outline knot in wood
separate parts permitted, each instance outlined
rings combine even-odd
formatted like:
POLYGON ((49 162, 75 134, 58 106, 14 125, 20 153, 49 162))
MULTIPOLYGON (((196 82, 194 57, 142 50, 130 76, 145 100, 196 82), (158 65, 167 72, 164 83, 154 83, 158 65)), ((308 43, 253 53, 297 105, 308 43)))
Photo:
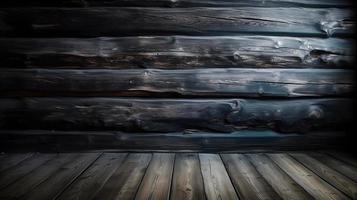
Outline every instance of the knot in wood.
POLYGON ((313 105, 311 107, 310 105, 309 112, 309 118, 312 119, 319 119, 323 118, 324 113, 322 109, 319 106, 313 105))

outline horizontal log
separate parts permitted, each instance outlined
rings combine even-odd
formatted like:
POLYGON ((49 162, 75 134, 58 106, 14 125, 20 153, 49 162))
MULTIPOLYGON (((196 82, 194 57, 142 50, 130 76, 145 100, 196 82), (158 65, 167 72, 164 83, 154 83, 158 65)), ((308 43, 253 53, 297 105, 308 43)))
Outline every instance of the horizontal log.
POLYGON ((352 99, 316 99, 294 100, 255 100, 233 99, 197 100, 144 99, 104 98, 35 98, 11 99, 1 98, 0 103, 0 129, 36 129, 59 130, 111 130, 127 132, 167 132, 194 131, 231 132, 244 129, 268 129, 286 133, 297 132, 305 133, 315 130, 345 130, 352 121, 352 99))
POLYGON ((237 33, 256 34, 308 36, 317 36, 321 37, 332 36, 348 36, 353 35, 354 19, 352 10, 346 9, 284 8, 266 8, 252 7, 230 8, 174 8, 170 9, 160 8, 107 8, 4 8, 0 9, 0 36, 5 36, 12 37, 16 36, 33 37, 86 37, 109 36, 150 35, 170 35, 174 34, 193 35, 236 35, 237 33))
POLYGON ((154 36, 152 37, 130 37, 108 38, 32 38, 0 38, 0 51, 1 67, 25 67, 66 68, 111 68, 115 69, 134 68, 148 68, 171 69, 189 68, 236 67, 243 68, 252 67, 265 68, 269 67, 280 68, 347 68, 352 66, 354 56, 353 45, 356 41, 352 40, 331 38, 327 39, 262 36, 240 36, 224 37, 220 36, 204 37, 166 36, 154 36))
POLYGON ((190 0, 174 0, 176 1, 168 0, 50 0, 52 1, 44 0, 2 0, 0 3, 1 6, 7 7, 11 7, 44 6, 48 7, 53 6, 81 7, 96 6, 103 6, 110 7, 108 6, 121 7, 235 7, 250 6, 273 7, 343 7, 347 7, 352 5, 352 2, 348 0, 293 0, 295 1, 287 0, 237 0, 190 0))
POLYGON ((211 133, 206 133, 202 132, 189 134, 185 133, 168 133, 164 134, 156 133, 147 133, 143 134, 135 133, 105 132, 79 132, 32 130, 22 131, 14 131, 4 130, 0 132, 0 151, 5 152, 39 151, 42 152, 89 151, 119 151, 123 150, 138 151, 196 151, 203 152, 234 151, 261 150, 268 151, 320 149, 337 148, 345 147, 348 143, 346 134, 342 132, 315 132, 307 135, 291 134, 283 135, 275 132, 267 131, 240 131, 229 134, 211 133))
POLYGON ((205 69, 183 70, 159 70, 149 69, 143 70, 139 69, 125 70, 83 70, 61 69, 56 70, 38 69, 2 69, 0 75, 0 86, 1 96, 20 96, 24 95, 37 96, 59 96, 145 96, 149 95, 154 96, 218 96, 267 97, 301 97, 324 96, 333 96, 350 95, 353 91, 353 70, 327 69, 230 69, 205 69))

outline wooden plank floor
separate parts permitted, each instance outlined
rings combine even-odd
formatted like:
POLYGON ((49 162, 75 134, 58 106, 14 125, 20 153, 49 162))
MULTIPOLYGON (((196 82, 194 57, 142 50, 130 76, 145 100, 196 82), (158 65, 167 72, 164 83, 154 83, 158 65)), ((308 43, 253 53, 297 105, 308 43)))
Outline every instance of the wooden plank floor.
POLYGON ((0 199, 33 199, 38 200, 57 199, 61 200, 76 199, 118 199, 122 200, 131 199, 150 199, 154 200, 169 199, 181 200, 220 199, 246 199, 250 200, 261 199, 267 200, 292 199, 357 199, 357 171, 356 160, 350 155, 339 152, 283 152, 278 153, 245 153, 233 154, 181 153, 72 153, 50 154, 31 153, 23 154, 0 154, 0 199))

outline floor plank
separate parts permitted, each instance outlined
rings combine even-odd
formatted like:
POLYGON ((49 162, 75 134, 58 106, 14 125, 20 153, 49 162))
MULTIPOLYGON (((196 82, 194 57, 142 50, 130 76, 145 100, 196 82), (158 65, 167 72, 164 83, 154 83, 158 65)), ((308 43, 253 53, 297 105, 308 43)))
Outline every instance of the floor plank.
POLYGON ((203 177, 206 196, 208 200, 214 200, 218 199, 225 200, 230 200, 239 199, 234 188, 226 171, 221 159, 219 155, 215 154, 199 154, 200 161, 201 165, 201 169, 203 177))
POLYGON ((75 159, 77 155, 75 154, 58 154, 55 159, 53 159, 37 168, 29 174, 28 174, 17 180, 17 181, 5 188, 0 192, 0 199, 18 199, 35 188, 44 181, 48 178, 55 172, 64 165, 71 162, 75 159))
POLYGON ((308 192, 316 199, 326 200, 329 199, 349 199, 349 198, 320 178, 315 174, 299 163, 291 157, 286 154, 268 154, 269 157, 283 170, 295 181, 308 192))
POLYGON ((56 197, 84 171, 91 164, 97 159, 100 154, 98 153, 87 153, 78 155, 75 159, 68 163, 64 165, 55 172, 47 179, 30 192, 26 194, 25 199, 30 200, 42 200, 53 199, 56 197))
POLYGON ((0 189, 4 188, 5 187, 26 175, 30 173, 34 170, 42 165, 47 162, 50 161, 56 157, 56 154, 38 154, 31 157, 31 158, 20 163, 16 166, 3 171, 0 174, 0 189))
POLYGON ((266 155, 262 154, 248 154, 248 157, 257 170, 282 198, 286 200, 294 200, 309 199, 313 199, 308 193, 293 180, 283 171, 270 159, 266 155))
POLYGON ((104 199, 110 200, 115 199, 125 200, 134 198, 140 183, 145 173, 145 171, 151 159, 152 155, 147 153, 146 154, 142 153, 134 153, 136 154, 131 154, 126 158, 124 162, 113 174, 107 181, 101 189, 94 198, 99 200, 104 199))
POLYGON ((242 199, 257 200, 277 200, 281 198, 273 189, 264 179, 249 161, 243 154, 221 154, 222 159, 227 169, 227 171, 238 193, 242 199))
POLYGON ((289 152, 285 153, 256 153, 234 154, 224 153, 220 154, 174 153, 78 153, 43 154, 36 153, 29 157, 25 154, 19 154, 17 159, 11 155, 4 155, 0 156, 0 162, 13 164, 16 166, 0 171, 0 183, 4 185, 0 190, 0 200, 14 199, 41 200, 47 199, 66 200, 117 199, 124 200, 131 199, 173 200, 240 199, 257 200, 262 199, 266 200, 335 199, 357 199, 357 184, 352 178, 357 172, 356 168, 350 164, 355 161, 345 162, 323 153, 313 152, 300 153, 296 152, 289 152), (9 158, 8 162, 4 157, 9 158))
POLYGON ((323 163, 305 154, 301 153, 291 153, 290 155, 301 163, 310 170, 312 171, 331 185, 338 189, 353 199, 357 199, 357 183, 346 177, 335 170, 327 166, 323 163))
POLYGON ((58 200, 85 200, 92 199, 94 196, 101 188, 108 179, 121 164, 127 155, 127 153, 105 153, 94 163, 66 190, 61 194, 58 200))
POLYGON ((174 164, 175 154, 169 153, 155 153, 152 158, 141 184, 136 196, 135 200, 168 200, 170 195, 170 191, 171 183, 173 168, 174 164))
POLYGON ((0 164, 0 172, 7 169, 14 167, 18 164, 29 158, 35 154, 31 153, 27 153, 25 154, 6 154, 1 157, 0 164))
POLYGON ((321 153, 309 153, 309 155, 332 168, 333 169, 348 177, 356 182, 357 182, 357 168, 344 162, 334 158, 329 155, 321 153))
POLYGON ((350 154, 341 152, 332 151, 328 151, 327 153, 335 158, 347 163, 350 165, 354 165, 352 166, 357 167, 357 160, 355 156, 355 155, 350 154))
POLYGON ((206 198, 203 184, 203 180, 200 168, 200 164, 198 155, 193 153, 180 153, 176 154, 174 171, 172 184, 171 195, 171 200, 205 200, 206 198))

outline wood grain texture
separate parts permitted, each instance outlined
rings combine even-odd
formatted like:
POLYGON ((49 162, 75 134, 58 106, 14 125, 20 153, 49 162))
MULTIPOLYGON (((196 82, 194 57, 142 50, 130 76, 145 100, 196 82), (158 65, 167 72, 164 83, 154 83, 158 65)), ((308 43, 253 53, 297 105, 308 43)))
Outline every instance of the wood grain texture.
POLYGON ((135 197, 136 200, 169 200, 170 195, 170 191, 174 162, 175 158, 175 154, 169 153, 154 153, 146 172, 135 197))
POLYGON ((130 200, 135 198, 135 195, 139 187, 141 181, 145 173, 147 167, 151 159, 152 155, 150 154, 130 154, 123 162, 123 164, 119 167, 116 170, 103 186, 99 192, 95 195, 94 199, 105 199, 130 200))
POLYGON ((86 170, 88 166, 92 164, 98 157, 101 153, 86 153, 77 155, 76 159, 71 162, 64 165, 55 172, 47 179, 33 189, 22 198, 30 200, 41 200, 56 199, 62 192, 64 190, 70 185, 71 185, 73 181, 77 179, 78 176, 86 170))
POLYGON ((210 69, 172 70, 143 69, 121 70, 85 70, 63 69, 54 70, 40 69, 2 69, 0 75, 0 90, 3 96, 19 96, 23 95, 36 96, 44 96, 48 95, 63 96, 145 96, 149 95, 154 96, 218 96, 222 97, 226 96, 256 97, 307 97, 330 96, 342 96, 351 95, 353 91, 353 70, 327 69, 235 69, 231 68, 227 69, 210 69))
POLYGON ((5 154, 1 155, 0 162, 0 173, 5 170, 15 167, 22 162, 26 160, 32 158, 30 157, 34 156, 34 153, 20 154, 13 154, 9 153, 11 154, 5 154))
POLYGON ((82 174, 56 199, 63 200, 85 200, 92 199, 95 195, 103 186, 108 179, 121 164, 127 155, 127 153, 104 153, 82 174))
POLYGON ((239 199, 227 173, 223 163, 219 155, 215 154, 199 154, 201 168, 207 200, 214 200, 218 199, 225 200, 237 200, 239 199))
POLYGON ((326 153, 334 157, 335 158, 340 160, 352 166, 357 167, 357 164, 356 155, 350 152, 341 152, 333 150, 329 150, 331 151, 326 151, 326 153))
POLYGON ((249 159, 256 168, 257 170, 274 189, 278 193, 282 199, 292 200, 309 199, 315 199, 311 196, 300 186, 287 174, 280 168, 270 159, 266 155, 262 154, 248 154, 249 159))
POLYGON ((251 67, 264 68, 272 67, 277 68, 351 68, 353 64, 353 45, 355 41, 350 39, 326 38, 328 39, 264 36, 219 36, 203 37, 175 36, 148 36, 146 37, 122 37, 110 38, 106 37, 92 38, 0 38, 0 58, 2 62, 1 68, 23 68, 28 67, 51 68, 110 69, 148 68, 167 69, 210 68, 219 67, 225 68, 230 67, 247 68, 251 67))
POLYGON ((254 167, 250 162, 245 155, 241 154, 221 154, 222 159, 225 165, 227 171, 235 187, 238 192, 240 199, 259 200, 277 200, 282 199, 264 179, 254 167))
POLYGON ((288 155, 290 155, 297 160, 306 167, 312 171, 331 185, 341 191, 352 199, 357 199, 357 183, 333 169, 321 162, 313 158, 308 155, 301 153, 291 153, 288 155))
POLYGON ((26 130, 24 131, 0 131, 0 151, 25 152, 31 151, 48 152, 86 151, 90 150, 102 152, 103 151, 127 150, 140 151, 160 150, 179 151, 211 152, 224 151, 236 151, 263 150, 270 151, 293 150, 301 150, 301 146, 306 150, 315 150, 325 148, 333 149, 346 145, 349 141, 344 132, 311 132, 305 135, 299 134, 281 134, 269 131, 239 131, 228 134, 222 134, 222 132, 192 132, 188 131, 175 133, 122 133, 114 131, 98 132, 88 131, 84 132, 64 131, 52 131, 26 130))
POLYGON ((71 163, 76 159, 77 155, 75 154, 60 154, 50 161, 45 163, 29 173, 17 180, 16 181, 0 191, 0 199, 19 199, 24 198, 26 194, 35 188, 51 176, 65 165, 71 163))
POLYGON ((199 158, 197 154, 189 153, 179 153, 181 154, 176 154, 175 159, 175 164, 172 183, 171 191, 171 195, 170 200, 204 200, 206 199, 201 171, 199 158))
POLYGON ((25 176, 34 170, 35 170, 39 167, 55 158, 55 155, 47 154, 41 154, 39 155, 37 154, 27 160, 12 168, 8 168, 8 169, 1 172, 0 175, 0 190, 11 184, 15 182, 19 179, 25 176))
POLYGON ((177 0, 173 1, 169 0, 54 0, 50 1, 42 0, 2 0, 0 5, 8 7, 12 7, 43 6, 48 7, 52 6, 83 7, 93 6, 120 7, 166 7, 170 8, 175 7, 236 7, 248 6, 271 7, 331 7, 347 7, 351 6, 352 2, 347 0, 297 0, 293 1, 285 0, 264 0, 266 1, 258 0, 227 0, 223 1, 217 0, 177 0))
POLYGON ((176 132, 190 130, 198 130, 212 132, 231 132, 244 129, 269 129, 284 132, 308 132, 312 130, 344 130, 351 123, 353 118, 350 110, 352 106, 352 99, 316 99, 294 100, 261 100, 235 99, 197 100, 143 99, 103 98, 42 98, 6 99, 2 98, 0 102, 0 116, 1 120, 0 127, 4 129, 21 129, 80 130, 112 130, 128 132, 176 132), (340 113, 337 117, 336 113, 340 113))
POLYGON ((105 8, 2 8, 0 18, 0 36, 17 37, 49 37, 86 37, 109 36, 148 35, 223 35, 235 35, 239 33, 252 34, 286 35, 295 36, 316 36, 320 37, 335 36, 346 36, 353 35, 354 18, 351 10, 334 8, 330 9, 304 8, 266 8, 252 7, 230 8, 174 8, 170 9, 156 8, 105 8))
POLYGON ((334 199, 338 200, 345 199, 349 199, 348 197, 332 186, 319 177, 311 171, 295 160, 291 157, 285 154, 269 154, 269 157, 283 170, 295 181, 302 187, 311 195, 316 199, 326 200, 329 199, 334 199))
MULTIPOLYGON (((49 154, 53 158, 16 180, 11 180, 12 184, 0 190, 0 199, 61 199, 99 199, 151 199, 191 200, 220 199, 245 199, 249 200, 262 199, 306 200, 315 199, 355 199, 354 197, 348 198, 333 186, 340 187, 341 175, 337 174, 336 169, 307 158, 312 158, 315 152, 307 151, 303 153, 289 152, 274 154, 249 152, 249 154, 224 153, 224 154, 168 153, 82 153, 36 154, 26 161, 29 166, 33 165, 39 161, 31 158, 36 157, 46 158, 49 154), (157 192, 163 195, 149 195, 157 192), (317 170, 316 165, 324 170, 317 170), (60 192, 60 196, 54 194, 60 192), (295 160, 299 157, 299 161, 295 160), (157 191, 153 193, 149 191, 157 191)), ((350 188, 356 184, 349 182, 345 186, 350 188)))
POLYGON ((356 182, 357 182, 357 168, 342 161, 334 158, 326 154, 320 153, 310 153, 309 156, 311 156, 321 162, 325 164, 349 178, 356 182))

